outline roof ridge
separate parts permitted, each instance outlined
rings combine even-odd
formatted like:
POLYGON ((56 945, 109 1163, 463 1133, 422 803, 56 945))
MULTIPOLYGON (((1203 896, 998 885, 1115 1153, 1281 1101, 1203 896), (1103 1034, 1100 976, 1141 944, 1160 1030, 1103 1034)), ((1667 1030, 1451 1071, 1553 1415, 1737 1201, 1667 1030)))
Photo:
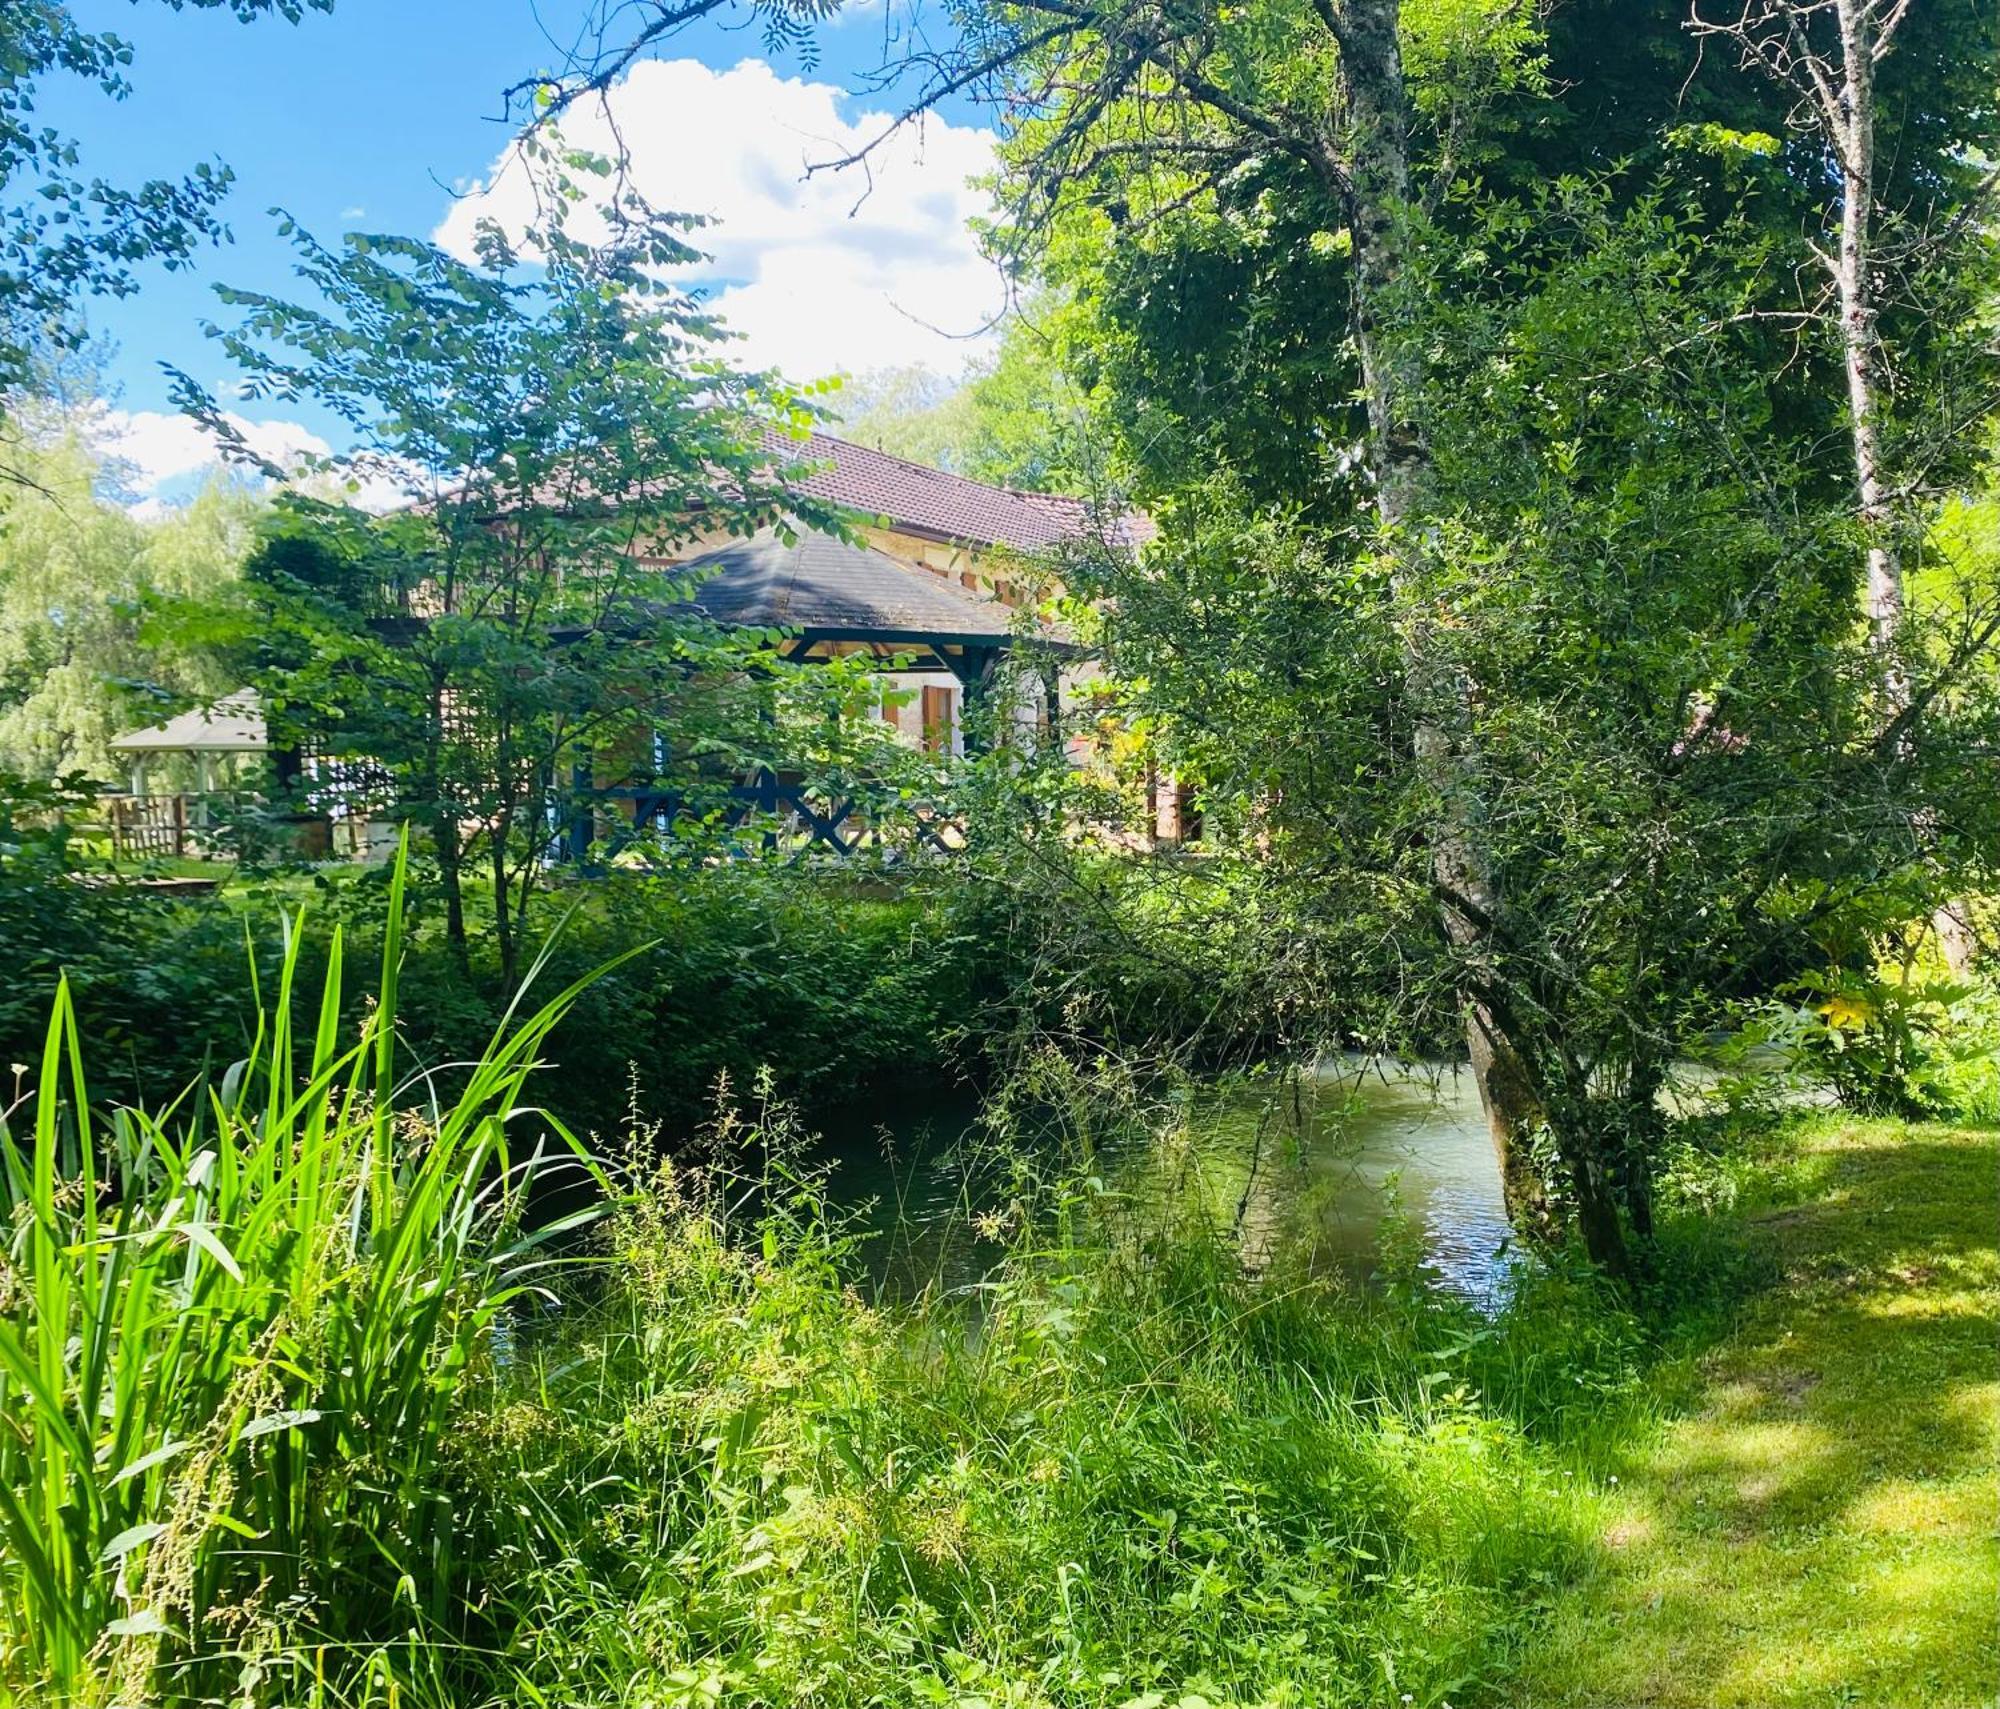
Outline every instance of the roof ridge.
POLYGON ((970 546, 999 546, 1032 554, 1078 539, 1109 514, 1116 534, 1133 541, 1151 537, 1150 519, 1121 505, 1113 515, 1099 502, 994 485, 807 427, 797 431, 770 424, 761 431, 772 458, 801 465, 789 483, 800 493, 909 530, 970 546))

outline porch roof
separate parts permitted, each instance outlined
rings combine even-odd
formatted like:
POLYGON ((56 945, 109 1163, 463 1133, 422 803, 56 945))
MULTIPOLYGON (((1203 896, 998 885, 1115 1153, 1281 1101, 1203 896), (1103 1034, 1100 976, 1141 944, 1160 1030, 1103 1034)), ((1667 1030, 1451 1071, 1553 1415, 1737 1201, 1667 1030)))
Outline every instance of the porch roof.
MULTIPOLYGON (((1014 637, 1021 613, 991 597, 981 596, 871 547, 852 544, 823 533, 802 530, 789 545, 768 527, 745 539, 730 542, 672 566, 674 573, 705 577, 693 591, 692 606, 720 625, 790 629, 814 639, 950 644, 1002 648, 1014 637)), ((1050 642, 1062 646, 1067 639, 1044 622, 1036 625, 1050 642)))

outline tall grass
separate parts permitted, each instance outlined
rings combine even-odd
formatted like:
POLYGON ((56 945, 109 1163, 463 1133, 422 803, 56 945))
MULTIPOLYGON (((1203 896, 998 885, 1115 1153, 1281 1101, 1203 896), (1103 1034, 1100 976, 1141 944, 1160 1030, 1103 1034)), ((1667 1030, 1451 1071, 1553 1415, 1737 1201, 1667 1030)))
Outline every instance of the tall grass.
POLYGON ((551 1248, 569 1223, 524 1230, 525 1197, 544 1168, 581 1153, 526 1101, 528 1073, 575 987, 502 1028, 449 1094, 397 1075, 398 884, 377 1004, 351 1039, 339 1025, 340 942, 315 1005, 297 989, 298 921, 249 1058, 167 1110, 93 1117, 76 1019, 59 994, 26 1127, 0 1137, 7 1207, 0 1315, 0 1702, 475 1709, 491 1706, 1061 1706, 1466 1704, 1501 1681, 1542 1604, 1585 1558, 1592 1500, 1579 1471, 1639 1410, 1640 1331, 1586 1282, 1550 1273, 1491 1321, 1405 1277, 1366 1297, 1276 1257, 1248 1276, 1209 1192, 1112 1204, 1086 1173, 1053 1179, 1048 1214, 996 1213, 1012 1251, 981 1287, 878 1305, 860 1288, 850 1235, 777 1120, 723 1128, 703 1169, 676 1168, 636 1142, 617 1174, 598 1173, 603 1215, 588 1244, 551 1248), (511 1128, 555 1136, 522 1157, 511 1128))
POLYGON ((1529 1334, 1414 1288, 1367 1300, 1302 1272, 1249 1278, 1204 1201, 1108 1215, 1081 1184, 1054 1240, 1029 1233, 973 1297, 873 1307, 845 1279, 843 1230, 809 1183, 758 1173, 757 1217, 744 1226, 728 1181, 663 1172, 626 1193, 604 1227, 604 1284, 523 1349, 460 1443, 473 1484, 533 1496, 495 1522, 482 1591, 500 1610, 483 1701, 580 1704, 1095 1705, 1442 1705, 1498 1683, 1547 1595, 1581 1563, 1590 1499, 1572 1471, 1595 1420, 1630 1403, 1631 1329, 1589 1291, 1551 1280, 1529 1334))
POLYGON ((398 864, 377 1003, 355 1039, 340 1038, 341 943, 336 931, 312 1026, 294 1035, 300 920, 288 920, 281 978, 247 1058, 164 1111, 93 1114, 75 1014, 66 988, 58 991, 25 1133, 0 1125, 6 1216, 0 1287, 0 1688, 31 1702, 125 1699, 256 1679, 258 1643, 274 1624, 343 1637, 444 1629, 459 1572, 442 1449, 462 1383, 486 1361, 495 1317, 534 1280, 559 1225, 519 1235, 518 1211, 548 1152, 516 1158, 509 1139, 537 1050, 574 991, 505 1026, 449 1099, 399 1083, 394 1040, 403 892, 398 864))

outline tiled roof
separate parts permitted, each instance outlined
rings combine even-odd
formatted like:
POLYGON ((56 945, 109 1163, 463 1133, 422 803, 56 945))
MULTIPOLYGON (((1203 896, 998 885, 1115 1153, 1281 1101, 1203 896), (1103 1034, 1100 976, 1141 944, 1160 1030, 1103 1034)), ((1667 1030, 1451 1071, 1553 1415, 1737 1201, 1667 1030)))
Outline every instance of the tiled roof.
POLYGON ((1012 632, 1016 613, 996 600, 983 598, 868 547, 850 544, 820 532, 804 532, 789 546, 771 528, 745 539, 732 541, 674 566, 674 572, 706 576, 694 591, 693 604, 716 622, 731 626, 765 626, 895 640, 925 638, 1005 641, 1012 632))
MULTIPOLYGON (((789 484, 811 497, 912 529, 971 545, 1000 545, 1031 553, 1095 536, 1100 527, 1095 507, 1083 499, 990 486, 817 432, 802 441, 770 429, 763 440, 773 457, 785 463, 809 465, 810 472, 789 484)), ((1122 512, 1106 519, 1102 534, 1112 544, 1132 546, 1152 537, 1151 519, 1137 512, 1122 512)))

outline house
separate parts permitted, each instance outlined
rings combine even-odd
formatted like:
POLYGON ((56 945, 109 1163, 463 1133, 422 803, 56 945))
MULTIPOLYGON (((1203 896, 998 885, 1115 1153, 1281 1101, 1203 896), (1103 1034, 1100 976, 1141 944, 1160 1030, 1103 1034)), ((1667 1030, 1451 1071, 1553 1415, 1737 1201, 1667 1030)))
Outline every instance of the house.
MULTIPOLYGON (((774 430, 765 439, 773 462, 807 470, 792 483, 802 495, 838 509, 850 519, 849 539, 809 530, 788 538, 771 528, 747 538, 699 534, 671 555, 640 560, 690 575, 693 607, 721 626, 783 630, 778 654, 802 663, 861 654, 881 662, 874 714, 914 746, 952 755, 965 749, 967 701, 1006 677, 1025 637, 1034 641, 1032 670, 1015 673, 1009 697, 1018 719, 1042 733, 1060 732, 1096 668, 1061 627, 1029 609, 1050 555, 1090 544, 1132 550, 1152 533, 1149 519, 1127 512, 1103 518, 1084 500, 990 486, 820 433, 801 440, 774 430)), ((678 809, 635 765, 633 777, 593 779, 596 807, 573 817, 562 838, 572 859, 600 858, 647 826, 664 825, 678 809)), ((807 780, 764 773, 737 781, 743 810, 791 814, 814 839, 847 851, 857 834, 844 804, 813 798, 807 780)), ((252 706, 246 710, 260 747, 263 721, 252 706)), ((219 708, 183 717, 213 720, 219 708)))
MULTIPOLYGON (((1129 551, 1151 535, 1150 520, 1127 512, 1105 520, 1084 500, 991 486, 817 432, 801 441, 773 431, 765 441, 774 461, 807 467, 795 490, 847 514, 853 539, 804 529, 788 539, 770 527, 748 538, 700 535, 672 556, 643 560, 699 578, 690 604, 721 626, 787 630, 778 653, 801 663, 862 655, 881 661, 875 714, 912 745, 943 753, 965 752, 967 702, 1008 676, 1025 640, 1033 643, 1032 669, 1012 674, 1008 697, 1017 721, 1043 737, 1059 731, 1097 671, 1066 630, 1030 609, 1052 554, 1089 545, 1129 551)), ((744 810, 789 814, 816 840, 847 852, 860 834, 850 804, 814 796, 809 779, 761 772, 738 786, 744 810)), ((591 843, 613 850, 646 825, 662 825, 677 809, 667 794, 613 783, 598 792, 619 804, 617 829, 579 818, 566 839, 573 852, 591 843)))
MULTIPOLYGON (((660 563, 706 575, 693 603, 720 624, 782 627, 798 631, 786 651, 805 660, 866 651, 897 665, 882 672, 886 689, 882 715, 913 741, 962 752, 964 697, 990 679, 1024 632, 1064 659, 1070 698, 1093 673, 1063 630, 1024 611, 1050 554, 1092 543, 1129 551, 1151 536, 1151 519, 1129 512, 1103 520, 1086 500, 991 486, 817 432, 798 441, 774 432, 765 440, 774 459, 810 468, 795 488, 850 515, 859 545, 809 532, 787 547, 771 529, 752 538, 703 541, 660 563)), ((1059 724, 1064 697, 1059 679, 1055 697, 1028 695, 1025 712, 1059 724)))

